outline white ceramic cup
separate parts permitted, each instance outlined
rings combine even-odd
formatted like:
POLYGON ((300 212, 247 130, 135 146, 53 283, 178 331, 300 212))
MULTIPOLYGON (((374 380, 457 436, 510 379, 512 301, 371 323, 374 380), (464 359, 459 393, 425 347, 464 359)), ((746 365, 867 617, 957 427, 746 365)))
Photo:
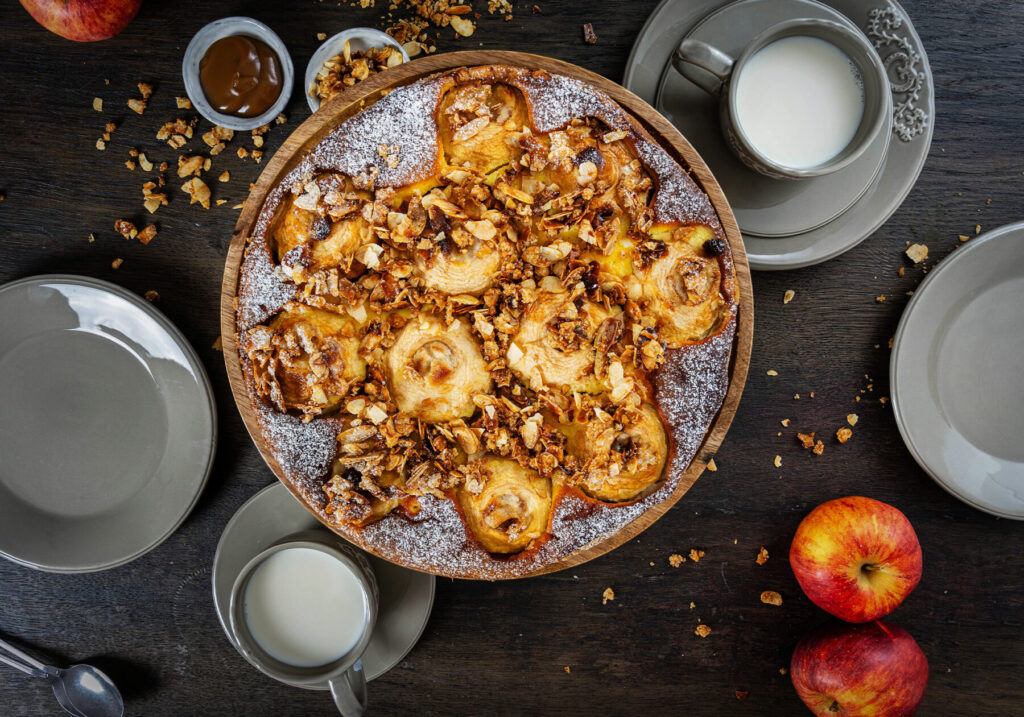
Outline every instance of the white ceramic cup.
POLYGON ((720 121, 724 137, 731 150, 745 165, 766 176, 776 179, 801 179, 820 176, 840 170, 858 159, 884 128, 892 128, 892 98, 885 66, 867 38, 859 31, 829 20, 805 18, 786 21, 767 28, 753 39, 736 59, 712 45, 693 38, 684 39, 670 58, 674 68, 702 89, 719 99, 720 121), (815 37, 831 43, 848 56, 860 73, 864 92, 864 111, 860 125, 848 145, 834 157, 814 167, 802 168, 788 167, 769 158, 752 143, 737 120, 737 80, 750 58, 760 50, 777 40, 794 36, 815 37))
POLYGON ((355 548, 321 531, 313 530, 288 536, 251 559, 238 575, 232 587, 229 608, 230 627, 242 654, 248 662, 265 674, 281 681, 308 684, 326 681, 339 712, 346 717, 363 717, 367 702, 367 685, 361 658, 371 640, 379 609, 379 590, 374 572, 365 556, 355 548), (245 592, 251 578, 258 567, 273 554, 292 548, 308 548, 327 554, 342 563, 352 574, 360 585, 367 617, 363 633, 353 649, 330 663, 314 667, 301 667, 282 662, 263 650, 250 632, 245 615, 245 592))

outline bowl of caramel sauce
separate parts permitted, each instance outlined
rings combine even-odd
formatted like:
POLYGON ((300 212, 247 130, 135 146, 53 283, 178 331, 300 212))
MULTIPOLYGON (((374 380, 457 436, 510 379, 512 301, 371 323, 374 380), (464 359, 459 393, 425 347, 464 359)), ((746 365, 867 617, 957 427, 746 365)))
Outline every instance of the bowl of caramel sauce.
POLYGON ((186 49, 182 69, 186 91, 194 106, 204 118, 223 127, 235 130, 250 130, 270 122, 283 111, 291 95, 294 77, 294 68, 286 47, 276 33, 259 21, 246 17, 228 17, 210 23, 197 32, 186 49))

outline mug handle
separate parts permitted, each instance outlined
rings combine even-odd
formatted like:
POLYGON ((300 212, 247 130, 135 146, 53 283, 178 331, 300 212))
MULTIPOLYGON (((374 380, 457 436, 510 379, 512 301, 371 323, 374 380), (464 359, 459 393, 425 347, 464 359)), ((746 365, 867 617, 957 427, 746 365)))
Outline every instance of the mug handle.
POLYGON ((367 704, 367 684, 361 659, 344 673, 329 680, 330 691, 336 706, 343 717, 363 717, 367 704))
POLYGON ((734 59, 722 51, 702 41, 686 37, 680 44, 671 57, 672 66, 685 77, 708 93, 716 97, 720 95, 732 72, 734 59), (694 72, 695 67, 705 72, 694 72), (710 73, 715 79, 709 78, 706 73, 710 73))

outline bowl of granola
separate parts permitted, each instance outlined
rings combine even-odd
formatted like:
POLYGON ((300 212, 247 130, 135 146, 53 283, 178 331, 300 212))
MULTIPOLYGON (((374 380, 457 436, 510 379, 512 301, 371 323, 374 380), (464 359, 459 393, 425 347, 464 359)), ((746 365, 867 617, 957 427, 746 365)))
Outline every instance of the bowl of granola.
POLYGON ((409 56, 400 44, 388 34, 372 28, 357 27, 343 31, 325 40, 311 58, 307 66, 305 77, 306 98, 311 110, 315 113, 321 105, 343 91, 373 74, 409 61, 409 56))

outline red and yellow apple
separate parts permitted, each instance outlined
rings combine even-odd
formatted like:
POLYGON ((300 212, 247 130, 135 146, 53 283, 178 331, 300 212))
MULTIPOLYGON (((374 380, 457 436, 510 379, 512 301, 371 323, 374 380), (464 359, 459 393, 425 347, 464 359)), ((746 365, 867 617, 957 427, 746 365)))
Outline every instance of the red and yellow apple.
POLYGON ((790 564, 801 587, 813 603, 842 620, 857 623, 868 622, 887 615, 901 603, 920 581, 922 568, 922 552, 916 533, 905 515, 893 506, 870 498, 853 496, 829 501, 815 508, 799 525, 790 549, 790 564))
POLYGON ((882 622, 852 625, 835 622, 811 633, 800 642, 794 652, 790 669, 793 684, 804 703, 819 717, 906 717, 915 713, 926 689, 929 672, 927 659, 912 636, 901 628, 882 622))
POLYGON ((20 0, 22 4, 35 20, 52 32, 71 40, 83 42, 102 40, 112 37, 121 31, 136 15, 141 5, 142 0, 20 0))

